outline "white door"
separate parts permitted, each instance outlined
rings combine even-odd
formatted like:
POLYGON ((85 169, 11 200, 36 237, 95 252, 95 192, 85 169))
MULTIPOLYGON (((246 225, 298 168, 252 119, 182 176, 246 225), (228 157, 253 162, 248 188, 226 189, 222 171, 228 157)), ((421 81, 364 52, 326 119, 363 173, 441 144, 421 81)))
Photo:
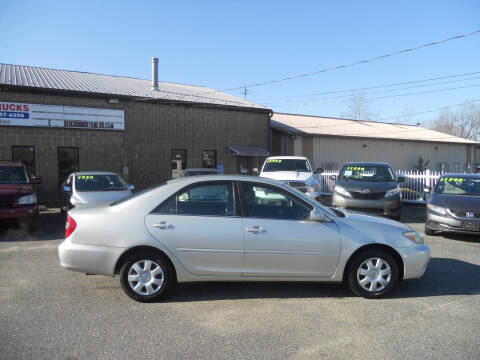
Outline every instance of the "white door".
POLYGON ((162 204, 146 217, 146 226, 153 236, 173 252, 178 259, 190 273, 200 275, 235 276, 240 277, 242 272, 244 251, 244 235, 242 218, 236 214, 232 182, 202 182, 182 191, 162 204))
POLYGON ((241 184, 244 214, 245 246, 244 276, 321 277, 331 277, 334 273, 338 264, 340 249, 340 238, 338 226, 333 222, 312 222, 308 220, 312 206, 293 195, 281 189, 273 186, 245 182, 241 184))

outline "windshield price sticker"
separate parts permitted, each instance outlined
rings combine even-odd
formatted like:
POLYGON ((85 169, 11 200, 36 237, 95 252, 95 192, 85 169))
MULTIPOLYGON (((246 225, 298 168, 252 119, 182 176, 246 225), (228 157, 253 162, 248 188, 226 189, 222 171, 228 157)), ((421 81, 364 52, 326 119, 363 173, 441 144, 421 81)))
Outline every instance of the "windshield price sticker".
POLYGON ((82 176, 77 176, 77 180, 93 180, 94 177, 92 175, 86 176, 88 175, 80 175, 82 176))
POLYGON ((448 177, 450 178, 445 177, 438 180, 441 182, 451 182, 460 183, 464 181, 464 178, 448 177))
POLYGON ((365 167, 349 166, 345 169, 355 171, 364 171, 365 169, 365 167))
POLYGON ((271 159, 267 160, 267 163, 280 163, 283 161, 280 159, 271 159))

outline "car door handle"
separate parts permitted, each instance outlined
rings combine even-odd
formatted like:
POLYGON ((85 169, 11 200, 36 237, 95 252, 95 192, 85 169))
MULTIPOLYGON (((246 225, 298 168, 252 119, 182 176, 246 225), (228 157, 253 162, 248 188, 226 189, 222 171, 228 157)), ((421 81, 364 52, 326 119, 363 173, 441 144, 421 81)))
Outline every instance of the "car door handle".
POLYGON ((162 222, 151 225, 154 227, 156 227, 160 229, 169 229, 171 226, 172 225, 167 222, 163 221, 162 222))
POLYGON ((265 232, 265 229, 261 226, 254 226, 252 227, 246 228, 245 231, 248 232, 257 233, 261 233, 265 232))

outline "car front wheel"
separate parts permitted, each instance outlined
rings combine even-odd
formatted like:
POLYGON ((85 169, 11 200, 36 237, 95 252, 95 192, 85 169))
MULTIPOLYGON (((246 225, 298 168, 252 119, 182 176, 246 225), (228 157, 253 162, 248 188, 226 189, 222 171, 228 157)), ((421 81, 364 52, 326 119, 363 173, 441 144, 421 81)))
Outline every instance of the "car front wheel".
POLYGON ((148 302, 157 300, 162 297, 173 282, 173 272, 169 263, 161 256, 155 254, 139 253, 131 256, 124 262, 120 270, 120 281, 122 288, 126 294, 135 300, 142 302, 148 302))
POLYGON ((349 287, 354 293, 365 298, 378 298, 383 296, 397 285, 399 278, 399 274, 398 265, 394 258, 385 251, 377 250, 362 252, 353 260, 349 269, 348 278, 349 287))

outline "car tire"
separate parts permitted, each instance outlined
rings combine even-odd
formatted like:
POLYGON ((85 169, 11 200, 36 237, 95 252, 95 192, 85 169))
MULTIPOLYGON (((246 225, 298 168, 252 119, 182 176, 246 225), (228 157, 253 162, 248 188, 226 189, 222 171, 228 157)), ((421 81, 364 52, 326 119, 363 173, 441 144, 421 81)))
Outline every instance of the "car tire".
POLYGON ((388 253, 382 250, 370 250, 358 254, 353 260, 348 270, 348 284, 353 293, 364 298, 379 298, 385 295, 395 287, 399 281, 399 269, 396 260, 388 253), (381 260, 380 264, 377 260, 381 260))
POLYGON ((120 269, 120 283, 122 288, 127 295, 133 299, 140 302, 150 302, 158 300, 163 297, 174 283, 174 271, 169 263, 164 256, 158 254, 142 252, 129 256, 123 263, 120 269))

